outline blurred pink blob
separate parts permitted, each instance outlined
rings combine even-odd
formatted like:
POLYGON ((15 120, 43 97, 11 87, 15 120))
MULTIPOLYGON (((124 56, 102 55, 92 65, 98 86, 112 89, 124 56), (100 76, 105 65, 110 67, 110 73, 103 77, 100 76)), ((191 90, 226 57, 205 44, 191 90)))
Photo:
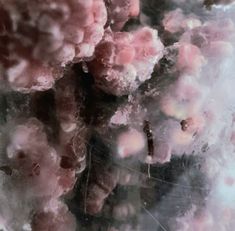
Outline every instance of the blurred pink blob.
POLYGON ((178 9, 168 12, 164 15, 164 18, 162 22, 165 30, 171 33, 175 33, 182 32, 186 30, 195 28, 201 25, 201 23, 199 19, 194 14, 186 15, 183 12, 179 7, 178 9))
POLYGON ((171 33, 175 33, 181 31, 182 29, 182 23, 184 19, 185 15, 184 17, 183 13, 181 9, 176 9, 176 10, 168 12, 164 15, 164 18, 162 22, 165 30, 171 32, 171 33))
MULTIPOLYGON (((172 148, 170 143, 165 141, 157 141, 155 144, 155 151, 153 157, 149 163, 159 163, 163 164, 170 161, 172 152, 172 148)), ((146 161, 147 163, 149 162, 147 161, 146 161)))
POLYGON ((196 114, 200 113, 200 111, 203 101, 204 97, 203 96, 203 90, 193 77, 189 76, 182 76, 176 83, 176 84, 170 87, 162 98, 160 103, 160 107, 161 109, 166 115, 174 117, 181 120, 186 119, 196 114))
POLYGON ((201 231, 210 230, 214 230, 214 221, 213 217, 210 213, 210 212, 205 210, 197 214, 192 211, 187 214, 183 217, 176 219, 178 220, 178 224, 180 228, 176 230, 185 231, 201 231))
POLYGON ((137 17, 140 11, 140 4, 139 0, 105 0, 107 6, 108 12, 108 21, 110 24, 110 26, 113 31, 117 31, 121 30, 130 17, 137 17))
POLYGON ((229 19, 224 19, 219 21, 208 21, 203 24, 202 25, 187 31, 181 36, 180 43, 190 43, 197 46, 200 50, 202 55, 206 58, 221 59, 232 54, 233 50, 232 42, 234 41, 235 37, 235 27, 233 21, 229 19))
POLYGON ((142 133, 141 133, 135 129, 131 128, 129 130, 120 134, 117 139, 117 150, 118 156, 120 156, 122 158, 126 158, 130 156, 134 155, 141 151, 145 146, 145 139, 142 133))
POLYGON ((191 44, 181 43, 179 47, 179 51, 177 63, 177 66, 179 70, 185 72, 183 73, 196 74, 201 71, 202 66, 207 62, 201 53, 200 49, 196 46, 191 44))
POLYGON ((59 202, 57 202, 54 208, 48 208, 45 210, 39 211, 34 215, 31 226, 32 226, 32 230, 37 231, 50 231, 54 230, 59 231, 75 231, 76 229, 76 221, 72 214, 68 210, 67 206, 59 202))
POLYGON ((71 170, 67 170, 60 168, 60 158, 57 154, 54 148, 50 147, 48 143, 46 135, 44 131, 43 125, 36 118, 31 118, 25 123, 17 126, 11 135, 11 139, 9 144, 7 148, 7 154, 13 168, 19 172, 21 181, 25 183, 28 188, 28 192, 34 197, 50 197, 57 198, 62 195, 69 191, 73 188, 75 181, 75 172, 71 170))

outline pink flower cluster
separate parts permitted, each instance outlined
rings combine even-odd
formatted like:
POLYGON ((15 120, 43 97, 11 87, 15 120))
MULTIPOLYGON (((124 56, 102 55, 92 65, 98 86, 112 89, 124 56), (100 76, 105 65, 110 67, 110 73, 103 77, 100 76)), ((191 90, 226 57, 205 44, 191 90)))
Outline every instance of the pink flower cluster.
POLYGON ((13 89, 24 92, 39 91, 47 90, 53 86, 55 81, 63 75, 64 69, 68 64, 81 61, 82 60, 93 59, 90 65, 91 70, 96 80, 97 86, 110 93, 120 95, 129 93, 136 89, 141 83, 150 78, 154 66, 162 56, 163 46, 158 37, 157 31, 146 27, 133 32, 119 32, 129 18, 139 14, 139 0, 118 0, 114 1, 92 0, 85 1, 79 0, 75 1, 71 0, 67 1, 34 1, 13 1, 5 2, 0 5, 3 22, 1 30, 0 41, 5 44, 1 49, 2 56, 0 60, 2 80, 6 80, 13 89))
MULTIPOLYGON (((232 20, 213 17, 208 13, 205 18, 193 13, 185 14, 183 5, 188 1, 171 0, 172 4, 183 7, 166 13, 158 30, 147 26, 137 26, 127 31, 125 25, 131 17, 139 17, 141 0, 0 0, 0 86, 9 86, 14 90, 30 94, 24 95, 30 102, 39 91, 52 90, 41 93, 52 98, 49 104, 56 115, 51 116, 47 124, 30 104, 26 106, 30 113, 9 121, 7 111, 6 122, 0 125, 6 135, 4 152, 1 159, 0 174, 4 174, 4 183, 0 183, 4 193, 1 200, 9 190, 17 199, 25 198, 29 204, 21 206, 27 207, 26 216, 16 222, 12 222, 19 213, 12 210, 19 205, 4 205, 7 209, 0 214, 0 224, 14 230, 20 220, 20 230, 26 222, 32 231, 76 231, 76 222, 62 198, 73 190, 75 183, 79 178, 78 202, 87 214, 91 216, 112 210, 111 217, 118 220, 134 215, 137 210, 128 202, 108 208, 109 198, 114 197, 113 192, 117 187, 130 186, 147 187, 147 175, 139 176, 134 169, 128 167, 134 156, 134 161, 141 161, 141 170, 148 167, 149 179, 151 171, 150 164, 158 163, 153 169, 171 160, 172 155, 179 155, 205 152, 204 150, 216 144, 220 138, 226 144, 224 137, 228 137, 230 144, 228 152, 234 152, 235 136, 234 122, 228 132, 221 129, 229 120, 222 109, 231 114, 235 98, 231 95, 224 97, 224 89, 232 89, 231 84, 235 82, 226 76, 234 75, 230 64, 234 59, 235 26, 232 20), (120 168, 128 158, 126 171, 120 168), (160 38, 166 35, 170 37, 162 42, 160 38), (115 159, 110 165, 108 161, 111 156, 115 159), (140 91, 135 91, 142 85, 140 91)), ((176 221, 182 230, 211 229, 214 214, 206 211, 198 214, 193 210, 176 221)), ((211 159, 202 168, 212 179, 215 175, 219 179, 213 189, 216 193, 210 201, 215 202, 214 198, 222 198, 226 190, 233 193, 235 179, 233 170, 224 175, 217 174, 214 166, 208 164, 211 159)), ((216 11, 231 1, 204 1, 200 0, 193 4, 200 4, 204 13, 206 5, 216 11)), ((139 22, 142 23, 147 16, 141 15, 139 22)), ((225 214, 234 215, 231 211, 224 210, 225 214)), ((165 184, 176 184, 169 181, 163 180, 165 184)), ((226 154, 220 155, 226 159, 226 154)))
MULTIPOLYGON (((148 27, 140 28, 131 32, 119 32, 130 17, 137 16, 139 12, 139 0, 121 0, 115 1, 91 0, 85 1, 81 0, 19 1, 14 0, 6 2, 0 0, 0 14, 2 18, 0 26, 0 58, 1 84, 6 82, 13 89, 24 93, 47 90, 54 87, 57 118, 59 124, 58 145, 49 141, 44 125, 37 118, 29 118, 23 122, 17 122, 11 133, 7 148, 7 157, 12 173, 11 179, 18 181, 16 187, 23 187, 29 201, 33 206, 29 209, 33 220, 28 220, 33 230, 75 230, 75 221, 65 204, 61 202, 61 197, 68 193, 73 188, 79 173, 83 171, 86 165, 86 139, 88 132, 79 114, 83 98, 82 93, 70 64, 78 63, 82 61, 86 61, 89 71, 93 74, 96 86, 111 94, 119 95, 128 94, 137 89, 140 84, 150 78, 154 66, 163 55, 163 45, 159 39, 157 31, 148 27), (108 80, 108 87, 104 87, 108 80)), ((93 206, 92 202, 86 206, 93 206)))
POLYGON ((95 79, 96 85, 108 93, 118 95, 122 95, 129 94, 138 88, 139 85, 148 79, 150 79, 154 66, 163 56, 163 49, 164 47, 159 38, 156 30, 146 27, 144 27, 132 32, 114 32, 107 30, 102 40, 95 50, 95 59, 90 63, 89 68, 95 79))
POLYGON ((35 230, 49 230, 48 227, 54 227, 53 230, 66 230, 67 225, 74 227, 68 230, 75 230, 75 222, 74 219, 68 210, 66 206, 59 201, 61 196, 72 190, 76 180, 75 175, 75 171, 71 169, 65 169, 60 166, 61 158, 53 147, 48 143, 44 128, 41 122, 34 118, 30 118, 24 123, 16 126, 11 136, 10 141, 7 147, 7 155, 10 165, 13 170, 12 178, 20 183, 15 184, 20 186, 19 191, 24 190, 27 194, 27 198, 30 198, 31 203, 36 203, 36 208, 33 212, 35 215, 35 220, 33 220, 33 226, 35 226, 35 230), (48 222, 53 218, 54 222, 48 224, 42 222, 48 222), (54 229, 54 228, 60 225, 60 229, 54 229), (42 219, 39 223, 37 222, 39 218, 42 219), (43 227, 47 227, 47 229, 43 229, 43 227))
POLYGON ((103 0, 92 0, 84 1, 80 0, 76 1, 71 0, 67 1, 34 1, 3 1, 0 6, 2 14, 4 18, 1 30, 0 41, 5 45, 1 47, 2 56, 0 62, 3 70, 1 74, 5 77, 13 88, 25 92, 39 90, 45 90, 52 87, 56 79, 62 76, 63 72, 60 68, 71 62, 92 56, 96 45, 102 38, 107 17, 107 12, 103 0))
POLYGON ((7 148, 7 155, 14 169, 16 169, 23 178, 24 176, 24 182, 27 182, 30 188, 31 193, 35 196, 48 196, 52 197, 57 198, 62 195, 66 192, 70 190, 74 183, 75 178, 73 171, 66 171, 60 167, 60 158, 57 154, 55 149, 49 145, 45 132, 43 130, 43 125, 37 119, 33 118, 28 120, 25 124, 19 125, 16 127, 14 131, 11 135, 11 141, 7 148))
MULTIPOLYGON (((178 9, 166 14, 163 22, 165 29, 173 33, 180 32, 179 41, 173 45, 178 51, 178 55, 176 67, 179 72, 179 77, 165 92, 161 98, 160 105, 161 110, 166 116, 170 117, 166 122, 161 124, 159 128, 156 128, 156 133, 155 135, 161 144, 167 143, 168 149, 163 149, 168 153, 170 148, 171 152, 177 154, 200 147, 199 140, 217 118, 213 104, 209 100, 211 82, 216 81, 219 77, 219 70, 215 69, 218 73, 217 77, 212 75, 212 71, 211 66, 214 65, 224 59, 225 60, 231 56, 233 52, 232 41, 234 41, 235 31, 234 23, 231 20, 209 21, 202 23, 192 15, 183 15, 181 10, 178 9), (176 23, 174 18, 180 18, 181 24, 176 23)), ((160 156, 166 156, 161 153, 160 156)))

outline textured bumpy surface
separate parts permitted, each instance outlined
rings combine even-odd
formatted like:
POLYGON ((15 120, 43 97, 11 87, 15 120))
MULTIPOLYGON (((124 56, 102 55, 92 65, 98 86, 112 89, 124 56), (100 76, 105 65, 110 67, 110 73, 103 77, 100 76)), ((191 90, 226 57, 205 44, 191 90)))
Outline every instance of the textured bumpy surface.
POLYGON ((95 54, 95 60, 91 62, 90 66, 91 72, 94 76, 96 84, 102 89, 108 93, 119 95, 129 94, 135 90, 136 90, 139 85, 151 77, 151 73, 153 72, 154 65, 163 57, 163 45, 159 39, 157 31, 147 27, 143 27, 131 33, 127 32, 114 32, 107 30, 103 39, 97 47, 95 54))
MULTIPOLYGON (((9 161, 9 165, 12 170, 10 184, 15 183, 15 192, 15 196, 19 201, 20 199, 22 191, 27 195, 22 196, 28 198, 29 203, 23 206, 28 207, 30 213, 36 213, 35 218, 35 230, 49 230, 48 225, 44 223, 48 216, 52 216, 56 219, 58 219, 58 224, 48 224, 54 227, 60 226, 67 223, 71 223, 70 225, 75 227, 73 219, 66 206, 62 204, 58 201, 59 197, 70 191, 73 187, 75 183, 75 171, 70 169, 63 169, 60 165, 60 158, 55 149, 49 145, 42 123, 35 118, 29 118, 26 122, 15 127, 11 134, 11 137, 6 149, 9 161), (59 218, 61 213, 64 213, 63 219, 59 218), (43 220, 37 221, 38 217, 42 216, 43 220), (43 229, 42 225, 48 228, 47 229, 43 229)), ((10 221, 11 223, 6 225, 10 227, 13 230, 17 230, 24 220, 14 222, 14 220, 8 220, 15 218, 16 214, 15 212, 20 209, 20 204, 14 213, 11 207, 13 205, 9 204, 5 206, 5 209, 10 211, 7 217, 3 217, 4 221, 2 222, 10 221)), ((24 208, 23 214, 28 215, 24 213, 26 209, 24 208)), ((60 230, 66 230, 65 227, 60 230)), ((75 230, 73 227, 71 230, 75 230)))
POLYGON ((60 77, 62 73, 60 69, 76 59, 81 59, 91 57, 97 44, 102 38, 107 17, 107 12, 103 0, 75 1, 71 0, 67 1, 34 1, 1 1, 1 16, 4 22, 1 29, 1 53, 3 53, 0 60, 1 64, 1 70, 13 88, 19 90, 24 91, 45 90, 52 87, 56 78, 60 77))
POLYGON ((235 1, 211 0, 27 0, 0 0, 0 231, 7 231, 204 231, 235 231, 235 154, 235 98, 234 94, 235 32, 235 1))

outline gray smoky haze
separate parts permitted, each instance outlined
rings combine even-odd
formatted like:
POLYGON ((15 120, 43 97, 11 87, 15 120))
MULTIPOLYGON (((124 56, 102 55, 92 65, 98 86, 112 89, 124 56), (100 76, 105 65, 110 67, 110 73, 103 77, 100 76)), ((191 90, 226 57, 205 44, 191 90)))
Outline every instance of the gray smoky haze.
POLYGON ((0 230, 7 231, 182 231, 235 231, 235 81, 235 5, 233 1, 173 0, 94 0, 44 1, 10 1, 6 4, 0 0, 0 82, 0 230))

